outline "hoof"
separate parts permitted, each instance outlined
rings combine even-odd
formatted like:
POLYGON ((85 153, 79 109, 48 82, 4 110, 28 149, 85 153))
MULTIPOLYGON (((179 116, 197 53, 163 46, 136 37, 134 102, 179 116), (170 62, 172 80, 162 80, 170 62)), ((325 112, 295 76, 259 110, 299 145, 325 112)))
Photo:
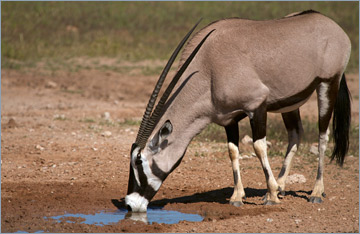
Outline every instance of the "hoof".
POLYGON ((308 200, 312 203, 321 203, 324 201, 320 198, 322 197, 310 197, 310 200, 308 200))
POLYGON ((323 191, 322 195, 325 199, 326 197, 326 193, 324 192, 323 191))
POLYGON ((278 190, 281 195, 281 196, 285 196, 285 192, 279 185, 278 190))
POLYGON ((243 205, 243 202, 239 201, 230 201, 230 204, 236 207, 239 207, 243 205))
POLYGON ((267 200, 262 204, 267 205, 276 205, 280 203, 274 202, 276 201, 267 200))

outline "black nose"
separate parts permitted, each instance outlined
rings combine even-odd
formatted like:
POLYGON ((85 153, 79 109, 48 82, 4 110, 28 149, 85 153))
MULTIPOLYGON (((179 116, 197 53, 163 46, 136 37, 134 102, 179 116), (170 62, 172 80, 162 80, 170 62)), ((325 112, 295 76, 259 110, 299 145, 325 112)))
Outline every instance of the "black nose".
POLYGON ((130 206, 128 204, 126 207, 129 212, 133 211, 132 210, 130 206))

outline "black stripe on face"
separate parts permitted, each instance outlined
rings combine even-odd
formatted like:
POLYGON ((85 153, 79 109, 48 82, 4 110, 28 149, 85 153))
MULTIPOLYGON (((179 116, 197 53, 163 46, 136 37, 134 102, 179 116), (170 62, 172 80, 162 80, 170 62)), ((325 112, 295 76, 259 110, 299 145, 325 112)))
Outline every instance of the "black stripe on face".
POLYGON ((128 186, 127 195, 128 195, 134 192, 139 190, 139 186, 135 178, 135 177, 132 165, 130 163, 129 177, 128 186))
POLYGON ((149 201, 154 197, 157 191, 154 190, 151 185, 149 185, 147 181, 147 177, 145 173, 144 172, 143 167, 140 163, 140 165, 137 165, 137 169, 139 177, 140 183, 140 187, 138 193, 149 201))
POLYGON ((136 143, 134 143, 133 145, 132 143, 130 154, 130 163, 129 176, 128 185, 128 189, 127 193, 128 195, 134 192, 139 190, 139 186, 135 177, 134 169, 131 162, 132 161, 132 157, 134 150, 138 147, 136 143))

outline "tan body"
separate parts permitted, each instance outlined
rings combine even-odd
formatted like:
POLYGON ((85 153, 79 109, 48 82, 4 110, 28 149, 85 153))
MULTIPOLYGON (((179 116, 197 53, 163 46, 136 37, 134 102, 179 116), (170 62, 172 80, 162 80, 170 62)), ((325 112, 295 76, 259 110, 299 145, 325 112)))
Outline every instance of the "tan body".
POLYGON ((204 79, 210 83, 211 91, 211 99, 219 117, 219 124, 226 125, 226 120, 222 116, 237 111, 252 112, 265 99, 269 111, 276 111, 283 112, 280 108, 288 108, 287 112, 299 108, 291 101, 285 105, 281 102, 299 94, 311 86, 316 78, 327 80, 343 73, 349 59, 351 46, 349 38, 339 26, 330 19, 320 14, 306 14, 293 17, 266 21, 255 21, 239 19, 222 20, 214 23, 202 30, 191 40, 182 57, 184 59, 193 48, 210 30, 216 29, 188 69, 188 73, 199 69, 197 80, 204 79))

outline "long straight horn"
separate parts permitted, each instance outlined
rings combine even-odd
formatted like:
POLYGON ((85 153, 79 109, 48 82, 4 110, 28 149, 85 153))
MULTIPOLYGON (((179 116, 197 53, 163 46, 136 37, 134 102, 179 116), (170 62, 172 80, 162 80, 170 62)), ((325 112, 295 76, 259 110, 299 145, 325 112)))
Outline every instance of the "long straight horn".
POLYGON ((214 29, 208 33, 197 46, 190 55, 178 71, 162 96, 153 113, 146 127, 140 142, 145 145, 146 142, 148 138, 152 132, 154 128, 156 123, 158 122, 160 115, 163 110, 163 108, 170 94, 174 88, 176 84, 184 72, 195 56, 205 41, 215 29, 214 29))
POLYGON ((150 118, 151 113, 155 104, 158 94, 169 71, 178 54, 183 46, 197 26, 200 23, 201 19, 200 19, 191 30, 190 30, 179 44, 171 56, 160 76, 154 89, 151 96, 142 119, 135 143, 141 147, 142 149, 145 145, 140 144, 140 140, 142 137, 144 130, 144 129, 148 122, 150 118))

